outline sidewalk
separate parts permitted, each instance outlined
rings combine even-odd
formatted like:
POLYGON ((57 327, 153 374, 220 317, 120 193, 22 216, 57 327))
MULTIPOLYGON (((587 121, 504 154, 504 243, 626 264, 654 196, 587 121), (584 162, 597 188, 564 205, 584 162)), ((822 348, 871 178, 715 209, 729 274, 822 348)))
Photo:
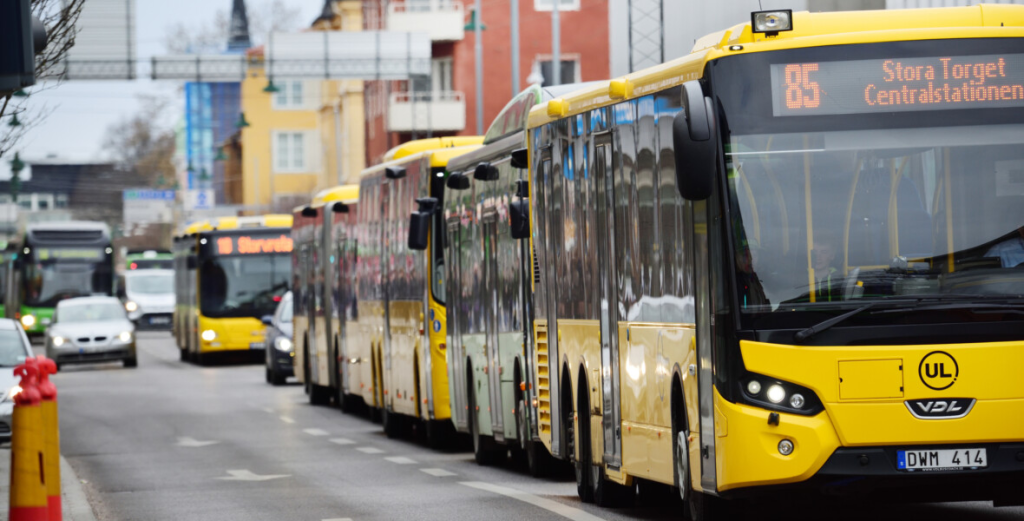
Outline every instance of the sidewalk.
MULTIPOLYGON (((69 521, 96 521, 96 518, 88 502, 80 481, 64 457, 61 456, 61 475, 63 519, 69 521)), ((10 444, 4 444, 0 449, 0 520, 6 521, 8 517, 10 488, 10 444)))

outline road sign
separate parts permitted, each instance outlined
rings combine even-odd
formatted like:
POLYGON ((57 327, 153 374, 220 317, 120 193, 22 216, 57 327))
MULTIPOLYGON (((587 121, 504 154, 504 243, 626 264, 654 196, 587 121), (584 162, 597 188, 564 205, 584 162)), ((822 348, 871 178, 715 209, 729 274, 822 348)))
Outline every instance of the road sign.
POLYGON ((188 195, 186 199, 186 210, 192 211, 195 210, 208 210, 213 209, 215 203, 214 196, 214 191, 211 189, 194 189, 188 191, 188 195))
POLYGON ((136 189, 123 190, 123 215, 125 226, 146 223, 168 223, 173 222, 173 211, 176 195, 174 190, 136 189))

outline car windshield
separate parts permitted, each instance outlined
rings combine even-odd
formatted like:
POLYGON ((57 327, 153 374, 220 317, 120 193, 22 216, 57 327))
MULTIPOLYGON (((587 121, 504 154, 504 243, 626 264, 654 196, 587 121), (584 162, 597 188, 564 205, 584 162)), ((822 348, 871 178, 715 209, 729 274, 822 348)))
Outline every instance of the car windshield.
POLYGON ((71 305, 66 305, 58 307, 57 312, 57 323, 92 322, 125 319, 125 312, 123 307, 119 303, 111 302, 104 302, 102 303, 78 303, 71 305))
POLYGON ((748 312, 771 311, 794 304, 822 304, 892 297, 951 294, 984 297, 1019 297, 1024 291, 1024 125, 932 128, 733 136, 726 151, 735 259, 741 309, 748 312))
POLYGON ((0 367, 14 367, 24 362, 29 354, 27 350, 23 336, 20 332, 14 329, 9 329, 5 330, 0 330, 0 367))
POLYGON ((47 262, 31 262, 26 264, 24 274, 25 305, 30 306, 49 307, 64 299, 84 296, 101 295, 111 295, 113 286, 112 271, 108 263, 75 262, 67 261, 51 261, 47 262))
POLYGON ((170 294, 174 292, 174 278, 173 273, 166 272, 162 273, 139 273, 127 277, 126 284, 127 292, 150 295, 157 294, 170 294))
POLYGON ((257 317, 272 314, 284 293, 288 290, 288 285, 291 272, 291 255, 255 255, 251 256, 222 256, 204 260, 200 268, 200 309, 203 315, 209 317, 257 317))

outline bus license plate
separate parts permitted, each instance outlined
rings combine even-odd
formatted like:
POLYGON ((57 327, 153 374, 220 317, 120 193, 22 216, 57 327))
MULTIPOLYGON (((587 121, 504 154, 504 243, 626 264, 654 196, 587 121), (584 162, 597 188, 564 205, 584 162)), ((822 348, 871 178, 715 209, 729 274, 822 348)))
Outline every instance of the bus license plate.
POLYGON ((948 470, 974 469, 987 467, 987 453, 985 448, 967 448, 963 449, 927 450, 897 450, 897 465, 900 470, 943 471, 948 470))
POLYGON ((266 346, 265 342, 254 342, 250 343, 250 349, 255 350, 261 350, 265 349, 266 346))

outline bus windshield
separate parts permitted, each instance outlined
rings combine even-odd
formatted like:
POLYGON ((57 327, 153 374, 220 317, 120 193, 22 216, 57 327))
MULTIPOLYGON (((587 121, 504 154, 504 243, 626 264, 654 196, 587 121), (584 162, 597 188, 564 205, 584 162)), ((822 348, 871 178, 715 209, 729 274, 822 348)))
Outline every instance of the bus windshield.
POLYGON ((151 273, 140 273, 131 275, 126 278, 126 290, 132 293, 152 295, 155 294, 169 294, 174 292, 174 276, 172 272, 153 272, 151 273))
POLYGON ((23 276, 25 292, 24 305, 36 307, 53 307, 61 300, 75 297, 97 295, 111 295, 113 285, 112 272, 108 262, 73 262, 49 261, 47 262, 26 262, 23 276))
POLYGON ((1024 297, 1024 125, 916 128, 772 134, 732 135, 726 147, 727 173, 739 305, 744 312, 767 312, 811 305, 826 305, 901 297, 941 296, 966 299, 1024 297))
POLYGON ((275 255, 223 256, 210 258, 203 261, 200 267, 200 310, 203 315, 211 318, 232 317, 259 317, 273 314, 283 294, 287 291, 291 272, 291 256, 286 254, 275 255))

